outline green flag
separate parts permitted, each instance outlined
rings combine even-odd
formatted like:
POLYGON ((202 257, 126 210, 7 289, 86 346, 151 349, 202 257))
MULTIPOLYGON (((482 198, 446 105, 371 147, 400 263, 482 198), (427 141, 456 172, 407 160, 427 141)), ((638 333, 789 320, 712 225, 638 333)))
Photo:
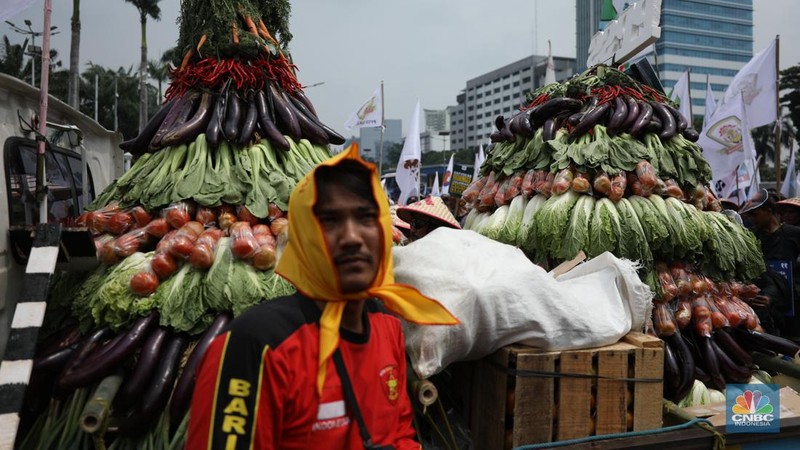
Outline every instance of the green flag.
POLYGON ((618 12, 615 7, 613 0, 603 0, 601 12, 601 21, 610 21, 616 19, 618 12))

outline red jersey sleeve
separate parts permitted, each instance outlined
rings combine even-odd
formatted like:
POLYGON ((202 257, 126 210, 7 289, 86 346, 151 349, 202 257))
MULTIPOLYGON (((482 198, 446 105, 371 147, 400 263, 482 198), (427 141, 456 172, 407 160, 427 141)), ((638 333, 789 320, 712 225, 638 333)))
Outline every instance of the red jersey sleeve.
POLYGON ((281 427, 282 406, 281 392, 273 387, 277 385, 275 378, 280 376, 271 367, 271 350, 258 339, 241 332, 231 331, 217 337, 209 348, 198 371, 191 407, 186 449, 223 449, 227 450, 262 449, 276 449, 281 427))
POLYGON ((398 346, 401 350, 400 365, 400 378, 402 385, 400 389, 399 420, 399 427, 397 431, 397 438, 394 445, 397 450, 421 450, 421 445, 415 440, 416 434, 413 424, 413 411, 407 388, 407 362, 405 348, 405 340, 401 327, 398 334, 399 340, 398 346))

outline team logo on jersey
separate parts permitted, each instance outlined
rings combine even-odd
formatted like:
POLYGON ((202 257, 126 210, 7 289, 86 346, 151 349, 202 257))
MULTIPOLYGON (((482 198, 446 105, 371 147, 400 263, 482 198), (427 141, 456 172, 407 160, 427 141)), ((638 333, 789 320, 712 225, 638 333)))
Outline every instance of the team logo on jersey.
POLYGON ((381 379, 384 392, 391 403, 395 403, 400 394, 399 391, 400 384, 398 367, 395 365, 389 365, 380 370, 379 374, 381 379))

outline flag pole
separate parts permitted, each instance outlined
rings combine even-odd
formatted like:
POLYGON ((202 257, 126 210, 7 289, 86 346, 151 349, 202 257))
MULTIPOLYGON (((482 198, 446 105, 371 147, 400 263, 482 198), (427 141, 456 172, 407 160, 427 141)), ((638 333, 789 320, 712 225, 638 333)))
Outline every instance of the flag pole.
POLYGON ((688 86, 689 108, 689 113, 690 117, 688 118, 687 118, 690 124, 693 122, 692 100, 691 89, 692 89, 691 84, 691 67, 687 68, 687 82, 688 86))
POLYGON ((382 175, 382 169, 384 150, 384 119, 385 115, 384 106, 384 83, 382 79, 381 84, 381 120, 380 133, 379 156, 379 177, 383 176, 382 175))
POLYGON ((737 203, 740 207, 741 205, 740 191, 739 180, 739 172, 740 168, 743 163, 740 163, 740 164, 736 166, 735 173, 736 189, 736 193, 737 203))
POLYGON ((776 191, 780 193, 782 179, 781 174, 781 110, 779 100, 779 94, 780 90, 779 83, 780 75, 779 62, 780 40, 780 35, 776 35, 775 61, 776 71, 776 108, 777 112, 776 116, 775 137, 775 157, 776 179, 776 191))

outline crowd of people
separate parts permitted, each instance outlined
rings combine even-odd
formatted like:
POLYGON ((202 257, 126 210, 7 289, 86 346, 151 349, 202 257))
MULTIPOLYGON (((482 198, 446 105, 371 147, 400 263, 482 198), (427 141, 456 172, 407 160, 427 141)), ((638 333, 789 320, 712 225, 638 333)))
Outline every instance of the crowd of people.
POLYGON ((760 242, 767 269, 755 282, 761 290, 761 295, 752 300, 751 305, 758 315, 765 331, 800 342, 800 294, 800 236, 800 198, 785 199, 778 193, 762 189, 740 207, 732 202, 722 203, 727 209, 738 211, 744 225, 752 230, 760 242))

